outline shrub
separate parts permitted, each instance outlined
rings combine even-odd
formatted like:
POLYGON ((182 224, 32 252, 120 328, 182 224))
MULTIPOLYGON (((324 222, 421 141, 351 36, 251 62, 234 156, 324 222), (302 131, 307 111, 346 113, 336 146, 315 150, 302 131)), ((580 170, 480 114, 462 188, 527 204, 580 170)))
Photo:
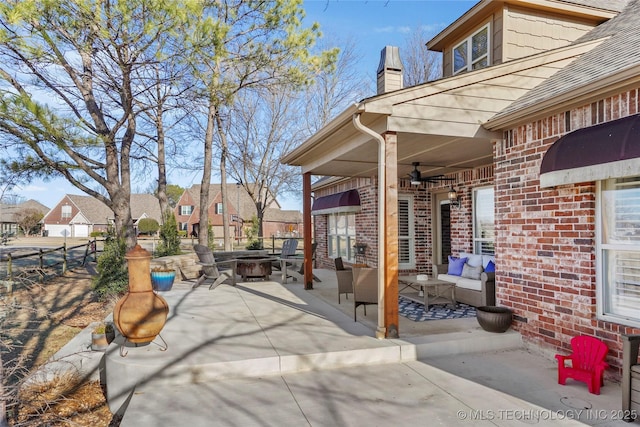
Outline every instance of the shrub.
POLYGON ((118 295, 125 292, 128 286, 128 272, 126 266, 126 258, 125 260, 126 249, 125 240, 109 236, 105 242, 102 254, 98 257, 97 266, 98 275, 93 279, 94 290, 101 299, 105 299, 110 296, 118 295))
POLYGON ((156 252, 156 256, 160 257, 165 256, 176 255, 181 253, 180 246, 180 239, 175 216, 172 212, 168 214, 165 214, 164 222, 160 228, 160 240, 156 252))
POLYGON ((138 232, 142 234, 151 235, 157 232, 160 226, 156 220, 152 218, 144 218, 138 221, 138 232))
POLYGON ((246 248, 247 249, 252 250, 259 249, 263 249, 262 241, 258 237, 259 224, 258 223, 258 218, 254 215, 251 219, 249 227, 245 228, 246 233, 248 242, 246 248))

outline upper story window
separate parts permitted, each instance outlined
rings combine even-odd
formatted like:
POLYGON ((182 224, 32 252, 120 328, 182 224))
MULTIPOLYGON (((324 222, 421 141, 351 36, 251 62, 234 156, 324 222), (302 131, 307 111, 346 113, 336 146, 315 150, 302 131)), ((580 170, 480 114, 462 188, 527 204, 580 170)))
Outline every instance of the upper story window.
POLYGON ((193 213, 193 208, 195 207, 191 206, 183 205, 184 206, 180 206, 180 215, 189 215, 193 213))
POLYGON ((72 213, 72 207, 69 205, 63 205, 61 209, 61 217, 64 218, 70 218, 72 213))
POLYGON ((215 214, 223 214, 223 203, 216 203, 215 206, 215 214))
POLYGON ((453 48, 453 74, 457 74, 473 70, 484 68, 489 66, 489 53, 490 49, 489 42, 489 23, 468 38, 453 48))

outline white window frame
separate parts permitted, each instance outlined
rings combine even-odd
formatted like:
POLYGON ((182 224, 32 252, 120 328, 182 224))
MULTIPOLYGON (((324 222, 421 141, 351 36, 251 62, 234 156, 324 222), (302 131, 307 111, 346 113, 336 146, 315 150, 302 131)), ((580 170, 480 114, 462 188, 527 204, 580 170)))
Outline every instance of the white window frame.
POLYGON ((215 214, 220 214, 220 215, 224 213, 224 207, 222 202, 220 202, 215 204, 215 214))
MULTIPOLYGON (((398 231, 398 249, 400 252, 400 247, 401 241, 407 241, 409 252, 409 261, 402 263, 399 256, 398 261, 398 268, 402 270, 416 269, 415 244, 415 226, 414 203, 414 198, 410 195, 398 195, 398 201, 407 201, 407 207, 408 235, 404 236, 400 235, 400 228, 398 231)), ((400 204, 399 202, 398 211, 398 220, 400 220, 400 204)))
POLYGON ((472 216, 473 222, 473 253, 480 254, 495 255, 495 190, 493 186, 485 186, 483 187, 478 187, 473 189, 473 212, 472 216), (492 193, 493 203, 493 213, 494 235, 492 238, 485 238, 477 236, 477 234, 479 231, 477 225, 477 199, 479 191, 485 191, 490 189, 492 193), (483 242, 488 242, 493 243, 494 252, 482 252, 481 247, 483 242))
POLYGON ((193 213, 193 209, 194 210, 192 205, 181 205, 180 208, 180 215, 190 215, 193 213))
POLYGON ((486 67, 480 67, 485 68, 491 65, 491 32, 490 23, 488 23, 476 31, 471 35, 453 47, 451 52, 452 74, 455 75, 474 70, 474 65, 486 57, 487 63, 486 67), (487 33, 487 50, 486 54, 481 56, 474 61, 472 58, 472 42, 474 37, 486 29, 487 33), (455 55, 456 49, 466 43, 466 65, 458 70, 456 72, 456 66, 455 55))
POLYGON ((61 218, 64 219, 70 219, 72 215, 72 207, 69 205, 62 205, 61 210, 61 218))
POLYGON ((346 261, 353 263, 356 261, 355 256, 356 255, 353 246, 356 242, 356 234, 355 219, 356 215, 353 213, 346 213, 335 213, 327 216, 327 235, 328 251, 329 257, 334 258, 341 257, 346 261), (337 229, 333 230, 332 219, 336 225, 339 221, 339 217, 345 217, 346 223, 346 233, 338 233, 337 229), (337 241, 339 247, 343 247, 344 251, 340 252, 334 243, 334 236, 337 241), (352 223, 352 227, 348 226, 352 223))
MULTIPOLYGON (((604 203, 605 193, 615 184, 616 178, 604 181, 597 181, 596 186, 596 253, 595 257, 596 265, 596 317, 600 320, 616 323, 638 328, 640 324, 640 306, 636 303, 632 303, 633 309, 625 308, 621 305, 615 304, 615 293, 610 289, 613 284, 609 283, 609 276, 607 272, 607 259, 615 253, 622 253, 638 259, 637 268, 640 268, 640 240, 636 241, 632 239, 625 240, 607 239, 604 230, 608 226, 605 221, 604 209, 611 208, 611 203, 604 203), (610 309, 607 307, 610 303, 614 307, 610 309)), ((628 177, 634 179, 636 183, 640 184, 640 177, 628 177)), ((623 301, 625 295, 618 297, 623 301)))

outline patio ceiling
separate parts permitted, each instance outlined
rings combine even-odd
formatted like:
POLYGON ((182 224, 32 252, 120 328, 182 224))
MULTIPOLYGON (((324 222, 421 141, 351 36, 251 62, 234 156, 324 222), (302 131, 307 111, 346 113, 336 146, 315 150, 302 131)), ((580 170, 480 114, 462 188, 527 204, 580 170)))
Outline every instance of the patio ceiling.
POLYGON ((303 172, 321 176, 369 177, 378 174, 378 143, 370 136, 359 132, 353 124, 353 116, 359 113, 361 124, 380 134, 394 131, 397 135, 398 178, 408 177, 415 161, 420 163, 419 169, 423 177, 447 174, 493 163, 492 141, 503 138, 501 132, 491 132, 482 127, 484 123, 515 100, 542 82, 582 54, 601 42, 597 41, 562 48, 480 70, 372 97, 351 106, 304 143, 281 159, 283 163, 301 167, 303 172))

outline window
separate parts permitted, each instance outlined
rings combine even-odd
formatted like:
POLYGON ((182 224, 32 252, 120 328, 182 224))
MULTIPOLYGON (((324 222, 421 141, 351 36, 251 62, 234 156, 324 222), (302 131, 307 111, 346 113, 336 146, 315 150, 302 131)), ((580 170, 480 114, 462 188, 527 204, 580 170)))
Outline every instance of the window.
POLYGON ((179 229, 183 231, 187 231, 188 229, 188 223, 184 222, 186 223, 179 223, 179 229))
POLYGON ((597 238, 597 248, 596 255, 598 296, 597 301, 599 315, 606 320, 636 326, 640 326, 640 177, 607 180, 600 183, 598 193, 597 238))
POLYGON ((484 68, 489 66, 489 26, 488 24, 458 45, 453 50, 453 74, 463 73, 464 72, 484 68))
POLYGON ((495 254, 495 222, 494 199, 494 187, 475 188, 473 195, 473 241, 474 253, 479 254, 495 254))
POLYGON ((216 203, 215 206, 215 214, 223 214, 223 203, 216 203))
POLYGON ((70 218, 72 213, 72 207, 69 205, 63 205, 61 209, 61 216, 63 219, 66 218, 70 218))
POLYGON ((398 205, 398 257, 399 269, 410 269, 415 268, 414 220, 413 213, 413 200, 407 196, 399 196, 398 205))
POLYGON ((351 262, 355 262, 355 255, 353 247, 355 243, 355 214, 336 213, 329 215, 328 219, 329 223, 328 230, 329 256, 334 258, 341 257, 345 260, 351 262))
POLYGON ((193 212, 193 206, 180 206, 180 215, 191 215, 193 212))

